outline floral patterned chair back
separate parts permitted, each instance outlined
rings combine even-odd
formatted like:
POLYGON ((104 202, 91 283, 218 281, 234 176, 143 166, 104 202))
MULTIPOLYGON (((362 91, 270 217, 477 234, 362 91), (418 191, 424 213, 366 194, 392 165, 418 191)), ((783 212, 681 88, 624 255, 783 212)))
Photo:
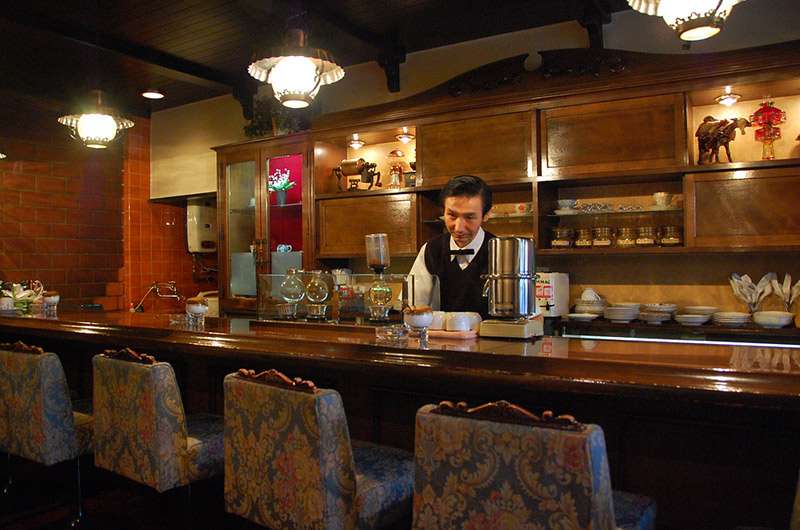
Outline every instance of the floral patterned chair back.
POLYGON ((404 451, 365 442, 351 442, 341 398, 335 390, 316 389, 311 381, 293 380, 274 370, 257 374, 250 370, 241 370, 236 374, 229 374, 224 381, 226 430, 225 463, 225 505, 227 511, 273 529, 334 529, 379 528, 409 512, 412 491, 413 455, 404 451))
POLYGON ((221 473, 223 460, 223 419, 210 415, 200 415, 197 422, 186 416, 172 366, 127 349, 116 352, 108 351, 93 358, 95 427, 95 465, 149 486, 161 492, 221 473))
POLYGON ((0 450, 49 466, 63 461, 70 460, 92 451, 92 415, 74 411, 61 362, 55 353, 45 353, 41 348, 29 347, 21 343, 0 345, 0 450))
POLYGON ((414 506, 414 529, 450 529, 470 526, 490 528, 584 529, 601 530, 654 528, 655 504, 646 497, 612 491, 603 431, 599 426, 578 424, 571 416, 554 417, 548 411, 540 418, 521 408, 502 401, 471 409, 448 402, 421 407, 416 416, 415 448, 416 460, 414 506))

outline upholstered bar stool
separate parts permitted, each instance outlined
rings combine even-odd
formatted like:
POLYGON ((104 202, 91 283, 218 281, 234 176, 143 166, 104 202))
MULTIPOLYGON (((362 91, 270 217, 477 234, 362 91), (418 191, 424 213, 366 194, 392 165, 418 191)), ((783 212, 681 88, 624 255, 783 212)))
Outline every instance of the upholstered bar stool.
POLYGON ((222 417, 209 414, 185 415, 182 401, 173 369, 169 363, 158 362, 151 356, 125 349, 118 351, 108 351, 93 358, 95 426, 95 462, 97 466, 153 488, 159 493, 222 473, 224 444, 224 423, 222 417))
POLYGON ((628 530, 655 529, 656 504, 647 497, 612 490, 603 431, 596 425, 578 423, 570 416, 553 417, 549 411, 540 418, 519 407, 501 401, 470 409, 462 402, 456 406, 449 402, 423 406, 416 415, 415 446, 416 459, 413 528, 425 530, 463 528, 470 521, 477 527, 500 525, 505 528, 628 530))
POLYGON ((18 342, 13 344, 0 344, 0 449, 8 454, 8 479, 3 493, 10 493, 12 485, 11 454, 48 466, 71 460, 76 460, 77 482, 77 513, 71 523, 72 527, 78 526, 83 515, 81 488, 81 468, 80 457, 91 452, 93 439, 93 419, 90 407, 85 407, 81 412, 74 410, 60 359, 53 353, 46 353, 40 348, 18 342))
POLYGON ((405 451, 372 443, 350 440, 344 409, 339 395, 335 390, 317 389, 311 381, 291 380, 276 370, 255 374, 252 370, 227 375, 224 381, 225 409, 225 506, 227 511, 273 529, 317 528, 334 529, 363 529, 380 528, 410 514, 413 487, 413 455, 405 451))

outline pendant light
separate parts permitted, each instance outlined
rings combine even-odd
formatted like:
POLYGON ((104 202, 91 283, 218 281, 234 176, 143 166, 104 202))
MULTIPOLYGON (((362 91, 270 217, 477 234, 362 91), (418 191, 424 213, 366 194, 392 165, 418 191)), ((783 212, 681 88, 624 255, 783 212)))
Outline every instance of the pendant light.
POLYGON ((731 93, 731 86, 725 86, 725 93, 715 98, 715 101, 720 104, 730 107, 735 103, 741 99, 741 94, 731 93))
POLYGON ((724 21, 730 13, 733 6, 744 0, 628 0, 628 4, 635 10, 650 15, 663 17, 666 23, 675 30, 679 38, 686 41, 693 41, 702 40, 713 36, 721 31, 724 21))
POLYGON ((87 147, 97 149, 107 148, 110 142, 119 136, 127 129, 134 126, 134 122, 120 116, 113 107, 105 106, 103 100, 103 92, 99 90, 92 90, 91 95, 91 101, 81 113, 59 117, 58 122, 68 127, 72 137, 80 141, 87 147))
POLYGON ((407 127, 402 127, 403 132, 397 135, 396 134, 397 141, 398 140, 405 144, 409 142, 415 138, 415 136, 414 135, 409 133, 407 127))
POLYGON ((352 149, 356 150, 365 145, 364 141, 359 139, 357 134, 353 134, 353 138, 350 140, 349 145, 352 149))
POLYGON ((274 95, 284 106, 291 108, 304 108, 310 105, 322 85, 334 83, 342 78, 345 72, 326 50, 306 47, 305 32, 302 28, 289 28, 287 31, 286 46, 268 49, 262 58, 254 61, 248 68, 250 75, 260 81, 269 83, 272 87, 274 95))

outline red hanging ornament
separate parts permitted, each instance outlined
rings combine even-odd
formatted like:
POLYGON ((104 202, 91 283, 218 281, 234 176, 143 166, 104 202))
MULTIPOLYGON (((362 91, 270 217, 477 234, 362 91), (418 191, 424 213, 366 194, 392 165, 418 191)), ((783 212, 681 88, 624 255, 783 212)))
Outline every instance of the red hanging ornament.
POLYGON ((763 142, 762 153, 762 160, 774 160, 774 156, 773 141, 781 138, 781 130, 776 126, 786 121, 786 112, 775 107, 769 97, 765 96, 758 110, 750 116, 750 122, 754 125, 763 127, 755 130, 755 140, 763 142))

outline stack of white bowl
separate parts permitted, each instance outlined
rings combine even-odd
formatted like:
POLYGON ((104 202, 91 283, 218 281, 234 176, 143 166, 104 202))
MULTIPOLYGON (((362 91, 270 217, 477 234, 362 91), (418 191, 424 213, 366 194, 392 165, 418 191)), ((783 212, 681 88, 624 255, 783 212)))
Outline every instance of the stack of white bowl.
POLYGON ((791 312, 773 311, 760 311, 753 314, 753 321, 762 327, 775 329, 783 327, 791 323, 795 317, 791 312))
POLYGON ((613 305, 606 308, 604 312, 604 317, 607 319, 617 323, 627 323, 635 319, 639 314, 639 310, 637 306, 611 304, 613 305))
POLYGON ((749 322, 750 320, 750 314, 741 312, 717 312, 712 316, 714 324, 730 327, 739 327, 749 322))
POLYGON ((684 314, 677 314, 673 317, 676 321, 684 325, 691 326, 698 326, 703 324, 707 322, 712 319, 712 314, 693 314, 688 313, 684 314))
POLYGON ((672 318, 672 312, 650 311, 644 311, 639 314, 639 319, 649 324, 654 325, 659 325, 663 322, 668 321, 672 318))
POLYGON ((690 315, 712 315, 718 311, 718 307, 708 306, 685 306, 685 314, 690 315))
POLYGON ((574 300, 575 302, 575 313, 588 313, 602 315, 606 306, 606 299, 591 300, 578 298, 574 300))

